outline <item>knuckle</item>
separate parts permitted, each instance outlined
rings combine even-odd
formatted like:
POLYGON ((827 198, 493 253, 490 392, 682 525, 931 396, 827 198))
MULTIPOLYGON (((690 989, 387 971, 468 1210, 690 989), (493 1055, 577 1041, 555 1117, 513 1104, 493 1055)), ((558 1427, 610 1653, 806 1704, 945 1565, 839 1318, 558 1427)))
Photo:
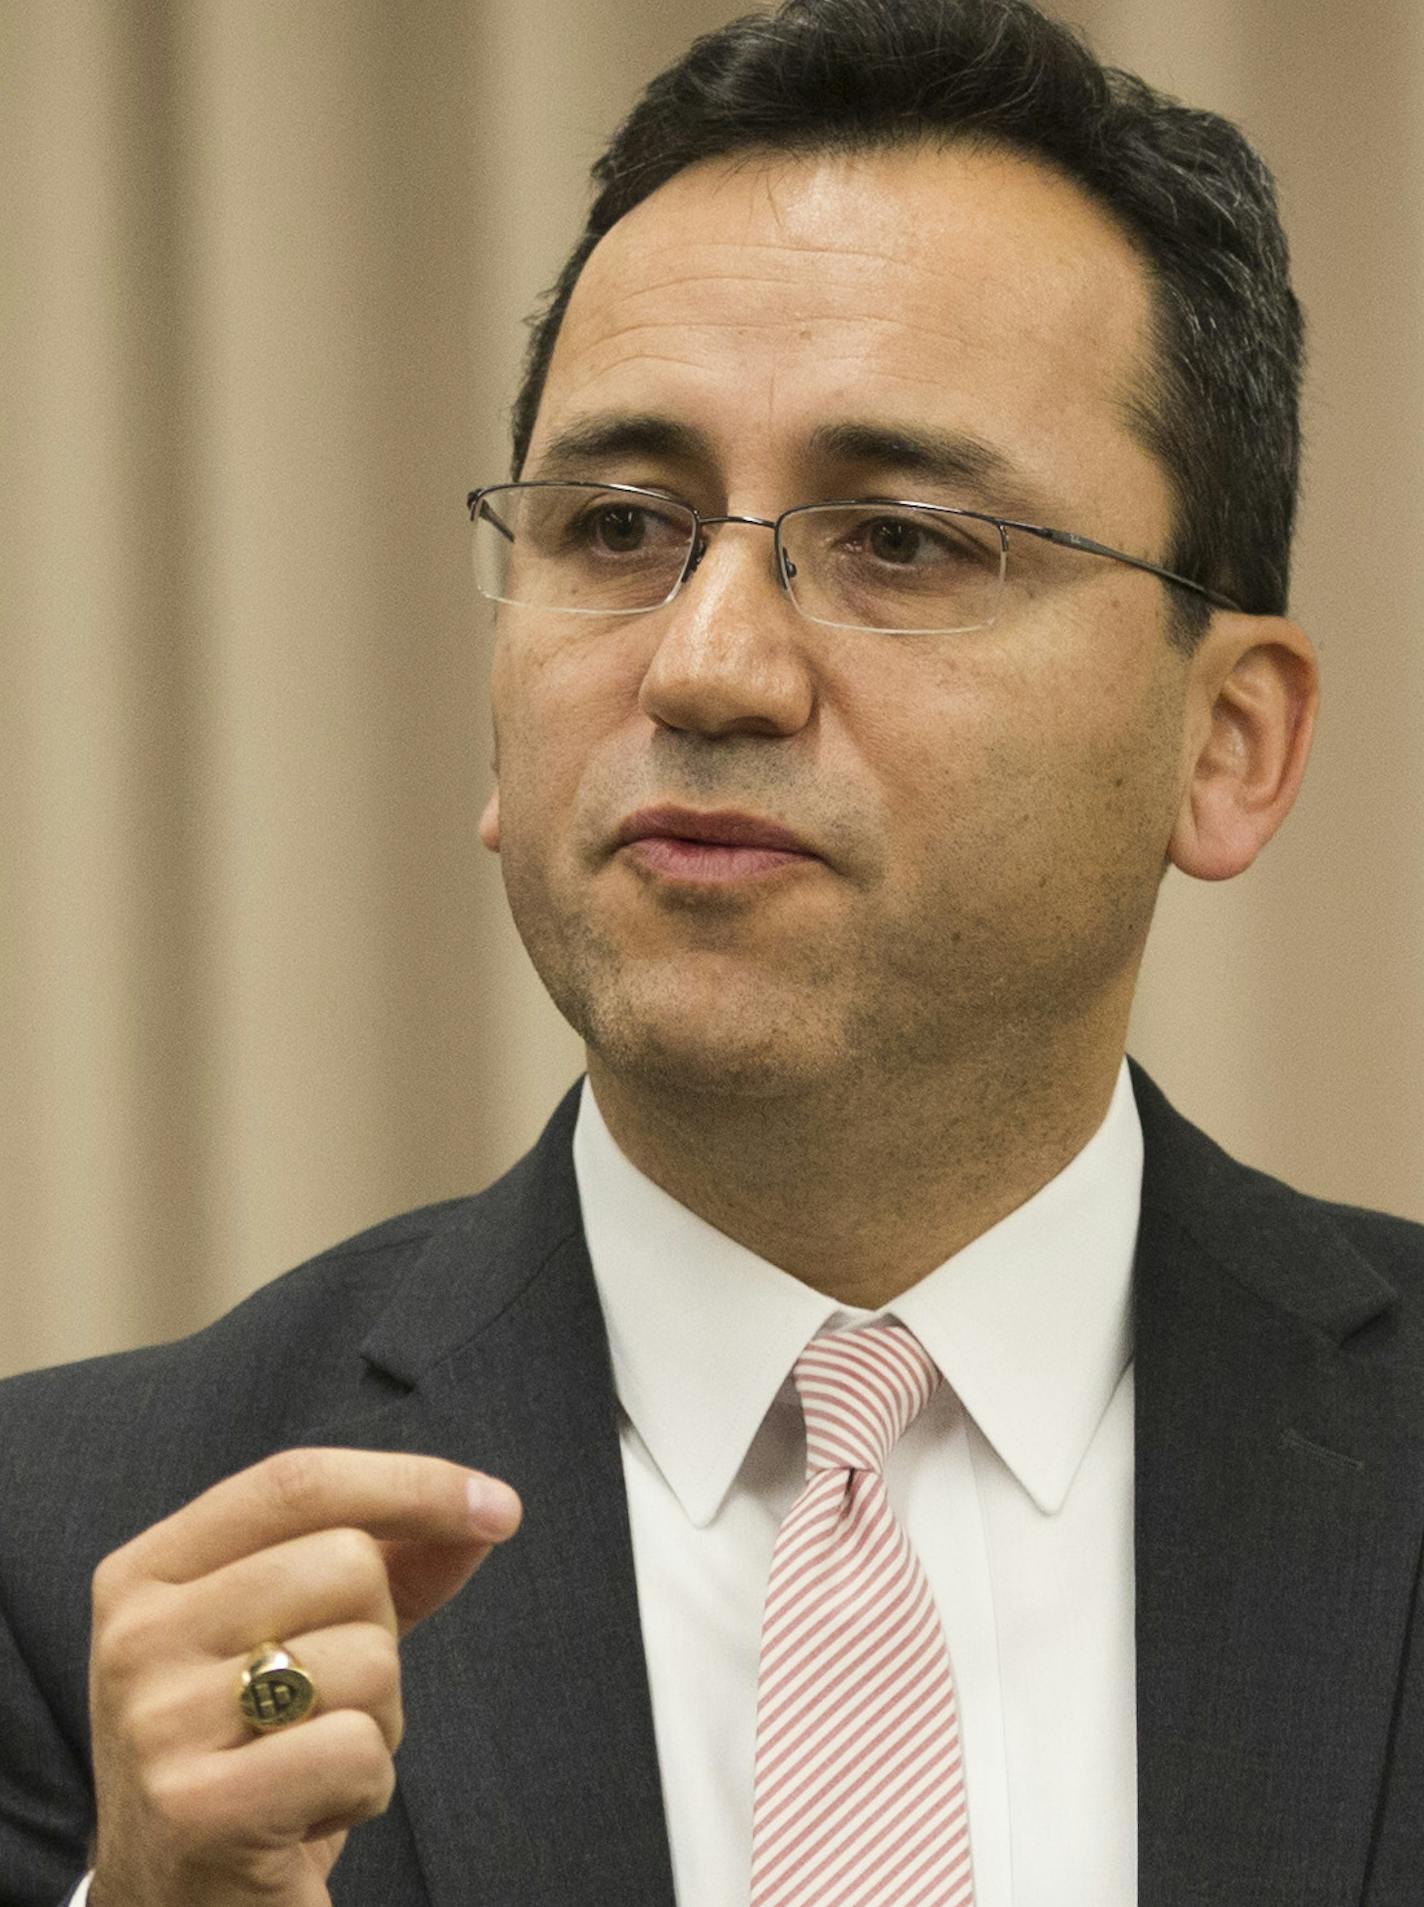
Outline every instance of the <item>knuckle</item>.
POLYGON ((374 1718, 362 1712, 349 1711, 341 1719, 345 1724, 344 1763, 349 1784, 352 1812, 367 1817, 383 1812, 389 1804, 395 1788, 395 1772, 392 1757, 384 1736, 374 1718))
POLYGON ((335 1577, 345 1585, 370 1597, 377 1594, 384 1595, 387 1584, 386 1568, 379 1545, 368 1533, 353 1527, 343 1527, 323 1533, 324 1559, 335 1577))
POLYGON ((107 1554, 98 1564, 91 1579, 91 1605, 96 1622, 103 1619, 120 1600, 128 1587, 128 1574, 124 1549, 120 1549, 107 1554))
POLYGON ((464 1509, 464 1474, 444 1459, 416 1453, 398 1453, 392 1472, 392 1487, 402 1500, 439 1519, 448 1516, 453 1495, 458 1493, 462 1514, 464 1509))
POLYGON ((213 1807, 211 1778, 190 1761, 175 1759, 155 1760, 139 1771, 139 1784, 148 1815, 171 1845, 189 1849, 200 1846, 211 1831, 213 1807))
POLYGON ((119 1733, 141 1765, 152 1762, 173 1749, 177 1737, 181 1732, 180 1721, 166 1692, 156 1691, 132 1698, 119 1715, 119 1733))
POLYGON ((395 1792, 396 1778, 394 1764, 387 1753, 381 1772, 379 1781, 372 1793, 371 1802, 371 1811, 373 1816, 383 1813, 387 1810, 395 1792))
POLYGON ((372 1625, 367 1627, 358 1644, 360 1660, 360 1707, 377 1721, 387 1752, 393 1755, 404 1734, 401 1667, 398 1646, 394 1636, 387 1630, 372 1625))
POLYGON ((387 1702, 399 1694, 401 1687, 401 1672, 398 1648, 395 1638, 386 1630, 372 1627, 370 1634, 370 1664, 368 1673, 375 1699, 387 1702))
POLYGON ((265 1484, 281 1508, 290 1512, 302 1512, 308 1510, 320 1495, 325 1469, 322 1452, 312 1448, 296 1447, 283 1450, 267 1458, 258 1467, 264 1474, 265 1484))
POLYGON ((392 1756, 382 1737, 379 1744, 379 1759, 373 1756, 363 1794, 362 1804, 370 1817, 386 1812, 394 1795, 396 1778, 392 1756))
POLYGON ((121 1684, 133 1678, 153 1661, 154 1621, 148 1598, 131 1595, 125 1602, 112 1604, 94 1625, 92 1655, 95 1671, 105 1683, 121 1684))
POLYGON ((118 1617, 112 1616, 94 1627, 91 1645, 91 1663, 95 1678, 102 1686, 124 1681, 135 1654, 127 1633, 127 1625, 118 1617))

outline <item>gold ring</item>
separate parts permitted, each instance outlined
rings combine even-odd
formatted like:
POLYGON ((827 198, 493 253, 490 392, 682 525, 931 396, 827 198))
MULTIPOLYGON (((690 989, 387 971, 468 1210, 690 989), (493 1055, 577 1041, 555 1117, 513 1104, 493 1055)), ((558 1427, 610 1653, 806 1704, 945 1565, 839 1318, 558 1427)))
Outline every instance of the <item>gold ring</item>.
POLYGON ((237 1693, 238 1704, 244 1721, 254 1730, 265 1733, 300 1723, 312 1713, 317 1700, 315 1684, 307 1672, 288 1651, 274 1640, 260 1645, 243 1668, 237 1693))

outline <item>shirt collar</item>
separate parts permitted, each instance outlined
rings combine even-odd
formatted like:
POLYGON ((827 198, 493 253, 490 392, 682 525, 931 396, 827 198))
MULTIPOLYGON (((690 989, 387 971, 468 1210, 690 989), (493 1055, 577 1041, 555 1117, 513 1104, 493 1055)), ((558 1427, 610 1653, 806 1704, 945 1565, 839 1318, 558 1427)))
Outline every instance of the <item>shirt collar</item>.
POLYGON ((1130 1357, 1130 1275, 1140 1210, 1142 1134, 1125 1061, 1103 1123, 1081 1152, 1029 1200, 876 1314, 848 1310, 713 1228, 642 1174, 616 1146, 585 1080, 572 1146, 590 1258, 608 1330, 617 1397, 693 1525, 710 1524, 796 1358, 818 1330, 871 1315, 894 1315, 916 1333, 990 1444, 1042 1512, 1058 1510, 1130 1357))

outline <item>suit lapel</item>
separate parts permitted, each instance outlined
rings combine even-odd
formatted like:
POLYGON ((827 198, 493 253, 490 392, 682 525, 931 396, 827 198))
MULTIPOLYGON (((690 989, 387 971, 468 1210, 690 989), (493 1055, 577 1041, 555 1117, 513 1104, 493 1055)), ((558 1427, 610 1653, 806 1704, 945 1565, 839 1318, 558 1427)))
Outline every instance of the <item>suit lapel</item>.
POLYGON ((569 1095, 532 1156, 436 1236, 364 1349, 372 1368, 396 1395, 384 1411, 330 1430, 346 1442, 429 1451, 505 1477, 522 1493, 526 1520, 517 1536, 491 1556, 463 1592, 410 1636, 402 1648, 407 1733, 398 1760, 400 1792, 433 1907, 626 1907, 672 1907, 673 1888, 638 1611, 615 1400, 603 1321, 582 1234, 570 1149, 577 1095, 569 1095))
POLYGON ((1421 1408, 1392 1375, 1388 1352, 1395 1295, 1324 1212, 1234 1163, 1175 1115, 1140 1073, 1134 1077, 1147 1147, 1136 1288, 1137 1576, 1140 1897, 1144 1907, 1317 1907, 1360 1899, 1364 1887, 1417 1565, 1421 1408))

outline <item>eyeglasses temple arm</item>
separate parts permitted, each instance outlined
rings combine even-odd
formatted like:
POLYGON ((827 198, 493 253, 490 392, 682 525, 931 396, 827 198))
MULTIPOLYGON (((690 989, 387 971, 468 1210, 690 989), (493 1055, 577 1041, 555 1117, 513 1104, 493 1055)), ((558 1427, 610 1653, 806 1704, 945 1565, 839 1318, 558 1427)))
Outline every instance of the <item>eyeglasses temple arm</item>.
POLYGON ((1016 521, 1004 520, 1004 528, 1031 534, 1056 545, 1107 558, 1152 575, 1203 597, 1215 607, 1238 613, 1244 613, 1239 604, 1202 584, 1163 567, 1130 555, 1077 534, 1016 521))
POLYGON ((510 542, 514 542, 514 533, 495 513, 484 499, 486 492, 477 490, 470 493, 467 498, 467 508, 472 522, 476 520, 477 515, 490 523, 510 542))

